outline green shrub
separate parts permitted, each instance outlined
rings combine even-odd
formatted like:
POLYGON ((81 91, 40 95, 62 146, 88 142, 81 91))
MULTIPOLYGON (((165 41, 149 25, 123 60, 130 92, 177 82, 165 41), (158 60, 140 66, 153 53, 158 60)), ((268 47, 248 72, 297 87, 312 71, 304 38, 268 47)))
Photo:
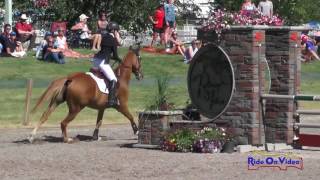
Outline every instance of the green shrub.
POLYGON ((174 108, 173 103, 169 103, 168 100, 168 92, 169 76, 165 75, 163 76, 157 76, 156 80, 157 88, 157 92, 154 96, 151 103, 150 102, 146 109, 149 110, 169 110, 174 108))
POLYGON ((178 130, 178 131, 170 135, 169 138, 168 138, 171 143, 175 143, 178 151, 185 152, 193 151, 192 150, 192 146, 194 141, 196 137, 196 133, 189 129, 181 129, 183 130, 178 130))

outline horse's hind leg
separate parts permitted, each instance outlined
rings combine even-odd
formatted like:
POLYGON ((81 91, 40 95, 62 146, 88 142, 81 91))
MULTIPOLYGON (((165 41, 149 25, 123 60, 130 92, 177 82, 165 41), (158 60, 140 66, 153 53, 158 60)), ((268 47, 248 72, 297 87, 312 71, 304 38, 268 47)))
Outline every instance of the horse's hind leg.
POLYGON ((129 111, 127 106, 120 106, 117 110, 121 113, 128 118, 131 124, 134 134, 137 134, 138 130, 138 129, 135 122, 134 123, 134 119, 132 115, 129 111))
POLYGON ((104 114, 104 109, 102 110, 98 110, 98 114, 97 118, 96 127, 93 134, 93 140, 99 140, 99 129, 102 123, 102 119, 104 114))
POLYGON ((72 138, 68 138, 67 133, 67 127, 68 123, 72 121, 76 116, 83 108, 84 107, 80 107, 72 108, 72 110, 69 106, 69 112, 67 116, 65 118, 61 123, 61 128, 63 136, 63 142, 67 143, 71 143, 73 140, 72 138))
POLYGON ((36 135, 37 131, 44 122, 46 122, 50 114, 54 111, 57 106, 57 104, 53 104, 53 105, 48 107, 48 108, 42 115, 40 119, 40 120, 36 126, 33 130, 30 137, 29 138, 29 142, 32 143, 33 143, 34 139, 34 138, 36 135))

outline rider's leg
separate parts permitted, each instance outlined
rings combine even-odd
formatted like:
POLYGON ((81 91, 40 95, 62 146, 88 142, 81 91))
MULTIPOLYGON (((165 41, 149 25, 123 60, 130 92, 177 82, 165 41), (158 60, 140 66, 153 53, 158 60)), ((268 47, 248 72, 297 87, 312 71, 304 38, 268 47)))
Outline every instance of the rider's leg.
POLYGON ((102 64, 102 62, 99 66, 99 67, 107 78, 111 81, 113 81, 117 82, 117 79, 110 65, 108 64, 102 64))
POLYGON ((116 85, 117 79, 112 69, 109 64, 100 64, 99 66, 102 71, 106 77, 110 80, 109 92, 108 105, 112 107, 117 105, 117 101, 115 93, 116 93, 116 85))

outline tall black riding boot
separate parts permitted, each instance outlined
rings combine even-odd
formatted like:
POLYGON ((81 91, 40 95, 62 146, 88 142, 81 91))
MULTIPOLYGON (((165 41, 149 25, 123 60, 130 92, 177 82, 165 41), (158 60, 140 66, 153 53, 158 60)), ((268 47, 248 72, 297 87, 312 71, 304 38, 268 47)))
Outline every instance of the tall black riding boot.
POLYGON ((111 81, 110 84, 109 89, 108 104, 109 107, 116 107, 117 105, 117 99, 115 93, 116 95, 116 81, 111 81))

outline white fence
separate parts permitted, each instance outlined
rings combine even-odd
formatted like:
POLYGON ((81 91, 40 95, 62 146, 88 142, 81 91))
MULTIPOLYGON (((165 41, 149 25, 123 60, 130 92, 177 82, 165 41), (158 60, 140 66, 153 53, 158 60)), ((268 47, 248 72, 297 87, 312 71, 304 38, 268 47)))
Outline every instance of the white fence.
MULTIPOLYGON (((183 25, 185 26, 181 26, 177 27, 177 31, 179 40, 185 42, 189 42, 191 41, 197 37, 197 26, 191 25, 183 25)), ((138 35, 138 40, 141 41, 142 41, 142 45, 145 46, 150 45, 152 38, 152 31, 148 31, 138 35)), ((135 43, 135 39, 132 35, 128 35, 127 33, 123 33, 127 35, 123 36, 124 43, 123 46, 126 47, 127 47, 135 43)))

